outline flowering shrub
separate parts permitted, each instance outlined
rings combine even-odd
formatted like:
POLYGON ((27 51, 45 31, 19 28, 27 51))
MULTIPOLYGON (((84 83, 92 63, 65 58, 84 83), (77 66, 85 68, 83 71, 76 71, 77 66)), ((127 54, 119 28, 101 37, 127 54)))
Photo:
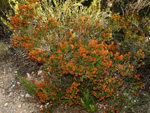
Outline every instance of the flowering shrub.
MULTIPOLYGON (((55 52, 53 52, 49 58, 48 62, 46 63, 47 71, 47 72, 54 73, 57 78, 58 78, 59 82, 58 88, 59 87, 65 89, 61 91, 66 91, 66 95, 64 96, 68 98, 68 102, 66 101, 68 105, 77 104, 81 104, 79 100, 77 99, 82 99, 83 94, 82 93, 82 92, 86 92, 87 88, 90 92, 90 96, 95 98, 101 102, 106 102, 110 105, 111 101, 118 98, 119 99, 121 95, 125 92, 131 92, 135 95, 138 95, 138 91, 139 87, 143 88, 143 84, 137 83, 140 79, 140 75, 131 75, 134 70, 134 66, 130 64, 130 57, 131 53, 126 54, 122 55, 118 52, 117 53, 118 46, 114 46, 112 41, 111 45, 107 45, 104 41, 99 44, 98 45, 97 40, 91 40, 87 45, 83 45, 81 39, 79 39, 75 37, 76 38, 71 38, 67 41, 60 42, 56 45, 58 46, 55 52), (71 82, 73 84, 69 87, 71 88, 65 88, 61 85, 66 83, 68 87, 69 86, 71 82), (130 87, 137 90, 133 91, 132 90, 127 88, 127 87, 130 87), (63 78, 67 77, 68 85, 64 79, 63 78)), ((137 56, 139 59, 143 57, 144 59, 144 55, 142 51, 143 50, 141 50, 137 52, 137 56)), ((119 101, 118 105, 114 105, 117 107, 121 104, 119 101)))
MULTIPOLYGON (((39 99, 43 103, 47 102, 52 103, 52 106, 61 103, 72 106, 80 105, 88 111, 93 112, 97 110, 96 104, 97 102, 105 104, 107 108, 105 112, 117 112, 122 111, 123 107, 139 95, 139 91, 143 88, 144 84, 140 83, 140 75, 134 73, 136 67, 139 67, 145 63, 142 60, 145 56, 142 49, 137 50, 136 55, 131 55, 132 53, 128 50, 124 50, 125 46, 121 47, 116 43, 115 35, 115 31, 122 29, 128 31, 124 34, 129 35, 133 33, 128 30, 129 20, 123 17, 118 17, 114 14, 108 19, 103 19, 103 23, 99 21, 96 16, 92 15, 91 17, 83 14, 82 13, 81 17, 74 18, 70 16, 70 19, 63 22, 67 22, 64 24, 56 18, 52 17, 51 14, 46 17, 42 17, 42 13, 37 13, 42 11, 40 5, 37 0, 27 0, 27 4, 18 6, 18 12, 15 16, 10 18, 14 29, 14 36, 12 42, 12 47, 23 48, 27 51, 31 59, 44 64, 43 72, 45 73, 44 80, 40 83, 33 82, 34 90, 36 89, 34 97, 39 99), (134 59, 135 63, 131 63, 131 59, 135 58, 134 59), (136 63, 140 61, 140 65, 136 63), (120 52, 121 49, 125 51, 120 52), (106 20, 109 21, 105 24, 106 20)), ((124 40, 120 43, 124 44, 127 40, 127 35, 124 40)), ((132 37, 128 40, 133 42, 135 37, 132 37)), ((134 42, 144 39, 140 37, 134 42)))
MULTIPOLYGON (((139 27, 140 25, 140 20, 142 20, 143 19, 139 17, 136 11, 134 12, 131 11, 129 15, 127 16, 122 17, 118 15, 114 14, 112 16, 109 22, 111 30, 112 29, 113 29, 113 33, 112 34, 114 38, 114 41, 121 46, 121 50, 125 53, 129 52, 128 51, 132 52, 132 56, 134 56, 135 55, 137 50, 140 48, 142 48, 144 50, 145 54, 149 54, 149 52, 147 48, 144 46, 147 46, 149 42, 147 43, 146 44, 145 39, 146 41, 144 31, 139 27)), ((147 28, 146 28, 147 30, 149 29, 147 28)))

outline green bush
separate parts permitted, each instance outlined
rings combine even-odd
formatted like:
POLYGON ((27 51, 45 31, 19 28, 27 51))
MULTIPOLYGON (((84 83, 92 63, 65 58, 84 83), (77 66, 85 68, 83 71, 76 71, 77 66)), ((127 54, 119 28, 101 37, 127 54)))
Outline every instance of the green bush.
MULTIPOLYGON (((27 0, 25 4, 19 4, 16 15, 10 18, 14 32, 14 36, 12 40, 12 47, 25 49, 31 59, 43 64, 44 66, 43 72, 45 73, 43 82, 38 83, 32 80, 34 86, 33 95, 43 103, 47 102, 52 103, 52 106, 62 103, 66 105, 73 106, 79 105, 89 112, 93 112, 97 110, 96 103, 101 103, 106 104, 106 112, 118 112, 124 110, 124 106, 131 106, 129 103, 135 104, 134 100, 138 96, 141 89, 143 88, 144 84, 140 83, 140 75, 135 73, 137 67, 139 67, 145 63, 141 60, 145 58, 143 50, 141 49, 142 41, 144 42, 144 35, 132 30, 134 27, 130 23, 133 17, 123 17, 116 14, 107 14, 107 12, 101 12, 100 7, 95 4, 97 0, 94 0, 91 7, 80 10, 78 8, 80 2, 78 3, 68 1, 63 5, 58 4, 58 9, 54 10, 51 6, 44 12, 37 0, 27 0), (129 48, 132 47, 134 51, 129 48)), ((33 88, 28 86, 29 81, 24 81, 25 87, 30 87, 26 89, 33 88)))

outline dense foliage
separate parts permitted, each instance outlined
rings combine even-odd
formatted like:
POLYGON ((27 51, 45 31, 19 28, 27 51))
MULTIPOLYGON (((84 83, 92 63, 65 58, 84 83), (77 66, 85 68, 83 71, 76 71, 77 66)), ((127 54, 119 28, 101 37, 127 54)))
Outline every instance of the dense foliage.
MULTIPOLYGON (((14 32, 11 46, 14 48, 21 48, 22 50, 26 50, 30 59, 42 64, 44 66, 43 70, 44 78, 42 82, 38 82, 34 80, 28 81, 22 78, 21 79, 28 92, 33 96, 43 103, 51 103, 50 108, 58 105, 62 103, 69 106, 81 106, 89 112, 93 112, 98 109, 96 103, 105 104, 106 108, 105 112, 121 112, 138 102, 133 101, 138 98, 137 97, 144 86, 144 84, 140 82, 140 74, 136 74, 136 69, 144 65, 143 60, 150 52, 147 48, 149 43, 145 41, 145 33, 138 29, 141 21, 145 17, 139 17, 136 11, 130 12, 128 16, 124 15, 114 14, 109 10, 101 11, 100 6, 100 1, 97 6, 97 0, 94 0, 88 8, 82 8, 80 2, 71 2, 68 0, 63 5, 56 2, 55 4, 56 10, 52 5, 44 4, 40 4, 39 0, 26 0, 26 2, 19 4, 16 10, 15 16, 11 16, 10 19, 13 31, 14 32)), ((144 29, 148 30, 149 26, 144 29)), ((49 112, 46 108, 45 112, 49 112)))

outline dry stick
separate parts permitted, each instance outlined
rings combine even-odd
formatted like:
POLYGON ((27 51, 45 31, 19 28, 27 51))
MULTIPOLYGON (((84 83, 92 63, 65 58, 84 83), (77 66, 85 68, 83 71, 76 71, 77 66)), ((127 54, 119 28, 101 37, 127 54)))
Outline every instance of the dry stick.
POLYGON ((143 1, 145 2, 141 3, 143 5, 139 5, 140 8, 136 11, 138 12, 142 9, 150 5, 150 2, 146 3, 148 1, 143 1))

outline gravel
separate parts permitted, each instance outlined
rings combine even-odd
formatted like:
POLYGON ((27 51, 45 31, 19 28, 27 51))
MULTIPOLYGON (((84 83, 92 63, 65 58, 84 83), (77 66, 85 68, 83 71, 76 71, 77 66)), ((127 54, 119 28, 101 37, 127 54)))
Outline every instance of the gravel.
POLYGON ((12 64, 4 61, 0 61, 0 113, 39 113, 41 104, 37 101, 27 93, 23 87, 24 86, 21 86, 20 82, 16 79, 15 74, 17 71, 14 69, 12 64))

